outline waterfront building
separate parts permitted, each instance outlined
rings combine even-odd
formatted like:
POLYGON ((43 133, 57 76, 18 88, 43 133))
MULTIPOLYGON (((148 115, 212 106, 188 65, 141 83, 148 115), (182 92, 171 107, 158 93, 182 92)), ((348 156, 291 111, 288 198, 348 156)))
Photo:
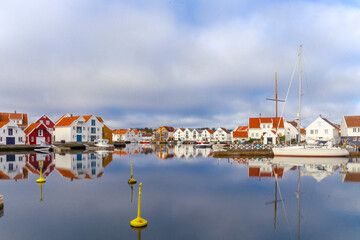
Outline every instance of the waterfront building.
POLYGON ((0 113, 0 121, 12 121, 17 124, 23 132, 28 125, 28 115, 25 113, 17 113, 16 111, 13 113, 6 113, 4 112, 0 113))
POLYGON ((134 131, 131 129, 122 129, 118 130, 114 130, 112 134, 113 142, 135 142, 136 140, 136 136, 135 131, 134 131))
POLYGON ((174 140, 179 141, 184 141, 185 135, 185 128, 179 128, 175 130, 174 133, 174 140))
POLYGON ((20 145, 25 144, 26 139, 24 131, 13 121, 1 121, 0 124, 0 145, 20 145))
POLYGON ((264 139, 264 135, 268 132, 273 131, 277 132, 278 135, 281 136, 285 135, 284 120, 282 117, 277 117, 279 118, 273 117, 261 117, 261 115, 257 118, 249 118, 248 133, 248 137, 252 139, 256 139, 259 140, 264 139))
POLYGON ((146 133, 146 132, 142 134, 141 137, 141 142, 145 143, 145 142, 149 143, 152 142, 153 138, 153 134, 151 133, 146 133))
POLYGON ((220 142, 227 142, 231 141, 231 134, 227 129, 219 127, 214 133, 214 140, 220 142))
POLYGON ((232 140, 232 142, 238 141, 239 142, 243 142, 248 141, 248 126, 239 126, 231 132, 232 140))
POLYGON ((105 139, 107 139, 111 145, 113 142, 113 134, 112 136, 113 131, 108 127, 104 124, 103 129, 103 134, 102 138, 105 139))
POLYGON ((26 144, 33 145, 37 145, 43 143, 45 143, 51 145, 53 142, 53 136, 49 129, 44 124, 40 122, 30 124, 25 130, 26 138, 26 144))
POLYGON ((312 144, 317 142, 318 141, 329 141, 333 144, 338 144, 340 141, 339 130, 339 126, 322 117, 323 116, 320 116, 312 122, 306 129, 306 142, 312 144))
POLYGON ((199 141, 204 142, 209 142, 214 141, 214 131, 210 129, 204 129, 201 134, 199 138, 199 141))
POLYGON ((102 119, 93 115, 81 116, 74 116, 71 114, 66 114, 57 121, 55 125, 55 141, 70 142, 92 142, 97 139, 101 139, 103 135, 103 128, 104 124, 102 119))
POLYGON ((360 145, 360 116, 345 116, 342 118, 341 127, 341 139, 342 141, 346 141, 348 138, 348 141, 356 145, 360 145))
POLYGON ((174 128, 169 126, 161 126, 155 131, 154 136, 154 140, 157 141, 168 141, 169 139, 173 139, 174 135, 174 128))

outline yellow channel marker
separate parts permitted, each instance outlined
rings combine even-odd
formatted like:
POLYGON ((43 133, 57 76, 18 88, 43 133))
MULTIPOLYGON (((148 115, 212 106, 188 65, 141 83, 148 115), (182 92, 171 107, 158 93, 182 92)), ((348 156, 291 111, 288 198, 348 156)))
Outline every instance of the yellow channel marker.
POLYGON ((148 221, 140 217, 141 213, 141 193, 142 183, 140 183, 139 186, 139 190, 138 207, 138 211, 137 218, 133 219, 135 220, 130 221, 130 224, 132 227, 139 228, 147 226, 148 221))
POLYGON ((131 177, 129 181, 128 180, 128 184, 135 184, 137 182, 133 177, 133 165, 131 161, 131 177))

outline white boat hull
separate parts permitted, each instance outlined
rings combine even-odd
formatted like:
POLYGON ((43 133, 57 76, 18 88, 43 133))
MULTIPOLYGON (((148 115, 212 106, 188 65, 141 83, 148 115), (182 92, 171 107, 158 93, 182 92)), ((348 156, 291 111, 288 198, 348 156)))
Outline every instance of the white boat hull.
POLYGON ((274 156, 280 156, 299 157, 344 157, 349 155, 349 153, 346 149, 330 147, 309 147, 299 146, 295 146, 293 147, 273 148, 272 151, 273 149, 274 156))

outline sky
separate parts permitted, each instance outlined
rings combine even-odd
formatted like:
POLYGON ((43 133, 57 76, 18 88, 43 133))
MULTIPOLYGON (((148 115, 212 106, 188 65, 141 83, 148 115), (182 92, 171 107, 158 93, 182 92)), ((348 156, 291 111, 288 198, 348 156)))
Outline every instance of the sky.
POLYGON ((279 115, 290 121, 296 117, 299 110, 298 55, 300 43, 302 47, 302 122, 305 127, 320 115, 340 125, 343 115, 360 115, 359 83, 360 79, 360 1, 317 1, 183 0, 29 0, 5 0, 0 2, 0 112, 27 112, 31 121, 36 121, 44 112, 55 121, 64 114, 85 115, 91 114, 102 117, 110 128, 151 127, 156 128, 163 125, 178 127, 225 127, 230 129, 240 125, 247 125, 249 117, 266 116, 275 116, 275 103, 266 99, 275 97, 275 72, 277 72, 279 99, 286 99, 286 104, 279 102, 279 115), (287 92, 292 81, 288 97, 287 92))

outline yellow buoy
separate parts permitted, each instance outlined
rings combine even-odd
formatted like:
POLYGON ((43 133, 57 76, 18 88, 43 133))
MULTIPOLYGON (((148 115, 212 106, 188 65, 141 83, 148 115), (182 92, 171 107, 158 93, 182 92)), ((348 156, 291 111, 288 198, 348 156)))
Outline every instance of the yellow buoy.
POLYGON ((137 181, 133 178, 133 166, 131 161, 131 177, 129 181, 128 180, 128 184, 136 184, 137 181))
POLYGON ((131 226, 137 228, 141 228, 147 226, 148 221, 140 217, 141 213, 141 191, 142 183, 140 183, 139 186, 139 190, 138 207, 138 211, 137 218, 136 218, 129 222, 131 226))
POLYGON ((40 178, 35 181, 39 184, 47 182, 46 181, 42 176, 43 161, 41 161, 39 162, 40 170, 40 178))

